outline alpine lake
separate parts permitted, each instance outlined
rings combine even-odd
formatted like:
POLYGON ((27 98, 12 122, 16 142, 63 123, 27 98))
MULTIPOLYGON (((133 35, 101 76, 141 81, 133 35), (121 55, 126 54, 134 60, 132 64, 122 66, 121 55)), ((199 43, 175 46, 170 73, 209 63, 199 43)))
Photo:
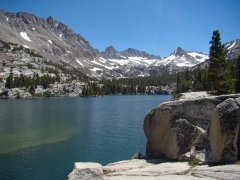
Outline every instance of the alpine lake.
POLYGON ((145 155, 145 149, 146 139, 143 129, 143 121, 146 114, 152 109, 162 103, 171 99, 171 95, 137 95, 133 96, 112 96, 81 98, 46 98, 14 99, 0 100, 0 180, 11 179, 32 179, 36 180, 49 179, 54 180, 67 179, 67 175, 73 170, 74 162, 98 162, 104 165, 111 162, 130 159, 134 153, 138 151, 145 155))

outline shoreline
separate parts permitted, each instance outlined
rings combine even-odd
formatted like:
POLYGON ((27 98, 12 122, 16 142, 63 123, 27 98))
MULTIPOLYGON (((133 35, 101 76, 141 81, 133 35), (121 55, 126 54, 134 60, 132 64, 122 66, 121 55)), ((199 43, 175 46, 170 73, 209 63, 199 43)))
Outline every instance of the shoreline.
POLYGON ((0 96, 0 100, 17 99, 31 99, 48 98, 97 98, 107 96, 107 97, 110 96, 114 96, 112 97, 117 96, 172 96, 173 98, 173 94, 105 94, 107 95, 95 96, 69 96, 65 95, 64 97, 64 95, 60 96, 39 96, 23 97, 13 97, 15 98, 9 97, 4 97, 0 96))

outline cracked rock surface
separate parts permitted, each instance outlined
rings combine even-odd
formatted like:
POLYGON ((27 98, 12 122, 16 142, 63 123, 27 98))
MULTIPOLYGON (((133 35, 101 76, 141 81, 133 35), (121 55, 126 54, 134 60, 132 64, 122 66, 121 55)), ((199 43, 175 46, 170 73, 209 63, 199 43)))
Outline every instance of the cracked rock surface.
POLYGON ((214 166, 210 167, 206 165, 193 167, 188 164, 188 162, 166 162, 156 159, 149 161, 137 159, 131 160, 121 161, 102 166, 97 163, 92 163, 91 162, 91 167, 86 167, 89 165, 86 163, 76 163, 73 172, 69 174, 69 179, 74 180, 80 179, 78 180, 87 179, 95 179, 118 180, 143 180, 168 179, 185 179, 189 180, 200 179, 227 179, 231 180, 240 179, 240 165, 235 164, 229 165, 214 166), (86 175, 86 172, 91 174, 86 175), (93 166, 92 164, 97 164, 93 166), (88 168, 88 171, 85 169, 88 168), (84 174, 84 176, 81 175, 84 174), (95 175, 98 174, 98 176, 95 175))

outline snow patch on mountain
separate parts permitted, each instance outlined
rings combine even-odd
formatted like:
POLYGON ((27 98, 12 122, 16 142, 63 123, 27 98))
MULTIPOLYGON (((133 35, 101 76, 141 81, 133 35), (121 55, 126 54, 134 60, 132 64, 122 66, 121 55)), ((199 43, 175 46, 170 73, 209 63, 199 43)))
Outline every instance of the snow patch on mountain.
POLYGON ((78 58, 76 60, 79 65, 83 67, 85 66, 80 62, 78 58))
POLYGON ((99 61, 102 63, 106 63, 106 59, 105 59, 101 57, 100 57, 99 61))
POLYGON ((105 60, 105 64, 103 61, 102 63, 104 64, 99 63, 102 61, 104 60, 102 60, 99 62, 98 62, 95 60, 91 61, 90 62, 96 65, 100 66, 109 70, 115 69, 114 68, 114 67, 110 65, 109 67, 108 62, 107 64, 105 60))
POLYGON ((156 62, 156 61, 160 61, 156 59, 151 59, 140 57, 135 56, 137 57, 129 57, 126 59, 108 59, 108 61, 110 61, 114 64, 116 64, 122 66, 128 65, 131 66, 129 65, 134 66, 146 66, 146 67, 156 62))
POLYGON ((31 40, 28 36, 26 32, 20 32, 20 36, 24 39, 30 42, 31 42, 31 40))
POLYGON ((30 48, 26 45, 24 45, 22 46, 29 49, 30 48))
POLYGON ((97 72, 95 71, 102 71, 102 69, 94 67, 93 69, 90 70, 97 72))
POLYGON ((199 62, 203 62, 208 59, 208 56, 206 55, 195 52, 188 52, 189 55, 193 57, 199 62))
POLYGON ((234 47, 236 43, 236 41, 233 42, 233 44, 231 44, 231 45, 229 44, 226 45, 230 47, 227 47, 228 50, 234 47), (230 46, 229 45, 230 45, 230 46))
POLYGON ((90 61, 93 63, 100 66, 104 66, 95 60, 92 60, 94 61, 90 61))

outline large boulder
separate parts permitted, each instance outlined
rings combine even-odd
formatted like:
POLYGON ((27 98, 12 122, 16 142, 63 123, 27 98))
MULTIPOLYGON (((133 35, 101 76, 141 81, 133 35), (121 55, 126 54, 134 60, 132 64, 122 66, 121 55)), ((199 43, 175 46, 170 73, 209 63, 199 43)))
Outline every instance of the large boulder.
POLYGON ((217 106, 213 112, 210 124, 208 131, 208 139, 206 149, 206 161, 209 163, 216 163, 233 162, 237 160, 238 158, 238 140, 239 136, 240 114, 240 109, 237 103, 233 98, 229 98, 223 102, 218 105, 217 106))
POLYGON ((147 158, 158 158, 162 156, 173 159, 181 159, 182 155, 191 150, 193 142, 196 146, 196 139, 203 134, 206 130, 208 126, 211 116, 212 112, 220 101, 216 99, 204 98, 202 99, 198 99, 171 101, 163 104, 154 109, 149 113, 146 116, 144 120, 144 131, 147 138, 147 143, 146 154, 147 158))
POLYGON ((146 156, 148 159, 155 158, 165 157, 176 160, 196 159, 203 160, 206 153, 208 162, 222 162, 236 161, 239 157, 238 149, 240 148, 240 138, 239 125, 240 111, 239 113, 240 101, 239 94, 219 96, 211 96, 213 97, 205 96, 202 92, 200 95, 196 94, 197 98, 193 98, 195 93, 190 93, 190 95, 186 94, 178 99, 160 105, 147 114, 144 120, 144 131, 147 138, 146 156))

